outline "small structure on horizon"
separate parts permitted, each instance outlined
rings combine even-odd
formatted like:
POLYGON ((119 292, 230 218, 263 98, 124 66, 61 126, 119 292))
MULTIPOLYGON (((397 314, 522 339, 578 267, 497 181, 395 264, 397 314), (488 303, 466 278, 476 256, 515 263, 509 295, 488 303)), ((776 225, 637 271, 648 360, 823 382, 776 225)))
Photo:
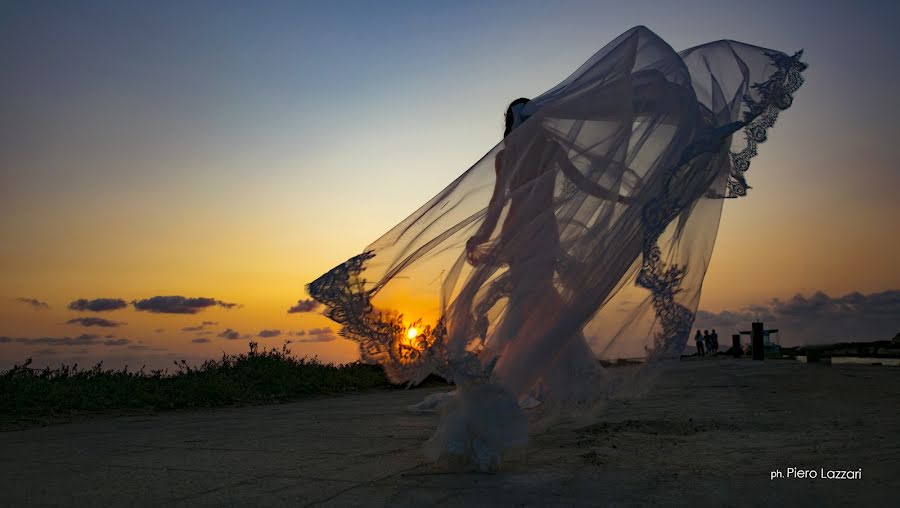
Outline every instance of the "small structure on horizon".
POLYGON ((780 337, 778 337, 779 329, 764 329, 763 322, 758 321, 751 323, 751 330, 747 331, 740 331, 740 335, 750 335, 751 339, 751 347, 754 360, 764 360, 765 356, 765 347, 772 347, 771 335, 774 333, 778 341, 774 343, 780 347, 780 337))

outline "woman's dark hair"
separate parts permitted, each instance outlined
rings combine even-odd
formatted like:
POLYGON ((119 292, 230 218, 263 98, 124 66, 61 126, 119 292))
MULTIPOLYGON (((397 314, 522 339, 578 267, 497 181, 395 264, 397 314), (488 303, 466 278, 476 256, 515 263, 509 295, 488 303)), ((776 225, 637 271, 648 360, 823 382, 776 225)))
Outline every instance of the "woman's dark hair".
POLYGON ((512 112, 512 108, 517 105, 522 104, 528 103, 530 99, 524 98, 518 98, 510 103, 506 111, 505 116, 505 123, 504 138, 509 135, 512 129, 513 125, 514 117, 512 112))

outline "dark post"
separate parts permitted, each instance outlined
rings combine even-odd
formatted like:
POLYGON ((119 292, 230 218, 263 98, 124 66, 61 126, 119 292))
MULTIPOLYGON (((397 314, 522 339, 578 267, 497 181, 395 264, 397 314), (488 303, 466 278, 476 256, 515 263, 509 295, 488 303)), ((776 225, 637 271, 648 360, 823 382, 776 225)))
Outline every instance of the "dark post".
POLYGON ((732 349, 733 357, 738 358, 742 356, 741 342, 739 334, 732 334, 732 340, 733 344, 732 349))
POLYGON ((759 322, 752 322, 751 338, 752 352, 753 360, 764 360, 764 340, 763 336, 764 330, 763 323, 759 322))

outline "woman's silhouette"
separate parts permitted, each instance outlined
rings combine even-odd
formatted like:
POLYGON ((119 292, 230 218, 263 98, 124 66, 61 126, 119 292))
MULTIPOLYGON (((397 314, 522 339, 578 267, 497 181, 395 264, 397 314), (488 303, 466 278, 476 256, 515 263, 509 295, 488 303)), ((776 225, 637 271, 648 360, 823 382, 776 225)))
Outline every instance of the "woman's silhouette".
MULTIPOLYGON (((524 385, 533 379, 527 370, 517 376, 506 366, 527 363, 526 357, 547 352, 543 345, 532 342, 545 335, 562 304, 558 290, 554 282, 557 266, 562 256, 554 199, 560 175, 584 192, 620 203, 630 202, 629 198, 587 181, 571 163, 563 147, 542 130, 535 136, 513 136, 514 131, 527 120, 524 110, 530 99, 518 98, 509 105, 505 115, 504 146, 494 158, 495 184, 482 224, 466 243, 466 260, 473 265, 491 264, 490 270, 496 270, 505 265, 508 269, 510 291, 504 317, 488 346, 488 362, 495 357, 501 358, 494 370, 513 393, 522 393, 530 388, 524 385), (505 208, 506 216, 495 242, 489 240, 505 208)), ((559 339, 548 360, 571 372, 576 370, 580 375, 591 370, 593 355, 582 334, 576 331, 564 347, 559 347, 559 339)))
MULTIPOLYGON (((465 454, 479 466, 496 463, 502 450, 522 441, 526 426, 522 409, 539 399, 542 412, 553 406, 563 412, 620 387, 592 375, 599 369, 595 351, 648 356, 648 365, 680 355, 689 338, 724 199, 746 195, 744 174, 782 109, 787 109, 802 82, 800 54, 791 55, 733 41, 719 41, 678 52, 645 27, 635 27, 616 38, 555 87, 532 99, 516 99, 507 110, 504 140, 420 208, 355 256, 308 285, 309 294, 327 307, 324 314, 341 324, 340 335, 359 342, 362 361, 382 364, 391 381, 417 383, 433 372, 455 382, 460 389, 432 441, 437 454, 465 454)), ((649 378, 646 368, 635 376, 649 378)))

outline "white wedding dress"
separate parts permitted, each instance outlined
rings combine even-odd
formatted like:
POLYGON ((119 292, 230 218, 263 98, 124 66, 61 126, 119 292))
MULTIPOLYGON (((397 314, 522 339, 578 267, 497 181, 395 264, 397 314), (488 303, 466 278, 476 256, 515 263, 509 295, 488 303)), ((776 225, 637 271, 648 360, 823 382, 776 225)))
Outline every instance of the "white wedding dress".
POLYGON ((731 41, 719 41, 678 52, 645 27, 635 27, 616 38, 557 86, 515 109, 516 127, 480 160, 427 203, 357 255, 307 286, 311 296, 326 306, 326 315, 341 325, 340 335, 359 343, 362 361, 381 364, 392 381, 415 384, 433 373, 457 384, 454 395, 432 397, 414 410, 442 409, 441 424, 427 448, 431 457, 461 457, 483 471, 497 468, 504 450, 527 442, 530 412, 544 416, 586 413, 619 388, 619 382, 600 367, 599 358, 646 357, 645 367, 634 380, 650 376, 649 367, 679 356, 689 337, 705 271, 711 255, 724 199, 746 195, 748 186, 743 175, 781 110, 789 107, 806 65, 794 55, 731 41))

